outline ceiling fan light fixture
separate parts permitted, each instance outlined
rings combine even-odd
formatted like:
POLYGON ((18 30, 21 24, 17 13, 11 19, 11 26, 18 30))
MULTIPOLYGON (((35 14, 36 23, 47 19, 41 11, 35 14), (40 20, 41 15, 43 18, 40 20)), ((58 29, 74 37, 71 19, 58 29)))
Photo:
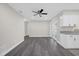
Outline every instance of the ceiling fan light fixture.
POLYGON ((43 13, 44 10, 42 9, 37 11, 32 11, 34 14, 35 12, 34 16, 39 15, 41 18, 42 16, 43 15, 47 15, 47 13, 43 13))

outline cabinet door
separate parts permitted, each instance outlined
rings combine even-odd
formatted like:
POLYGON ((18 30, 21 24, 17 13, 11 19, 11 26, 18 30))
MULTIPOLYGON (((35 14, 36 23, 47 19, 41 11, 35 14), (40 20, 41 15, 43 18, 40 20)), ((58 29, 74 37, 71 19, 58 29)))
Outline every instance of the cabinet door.
POLYGON ((67 40, 66 47, 69 48, 73 48, 74 46, 73 35, 67 35, 67 40))
POLYGON ((74 38, 73 42, 74 40, 74 48, 79 48, 79 35, 75 35, 74 38))
POLYGON ((67 48, 74 49, 79 48, 79 35, 60 35, 61 40, 60 38, 60 40, 64 47, 67 48))

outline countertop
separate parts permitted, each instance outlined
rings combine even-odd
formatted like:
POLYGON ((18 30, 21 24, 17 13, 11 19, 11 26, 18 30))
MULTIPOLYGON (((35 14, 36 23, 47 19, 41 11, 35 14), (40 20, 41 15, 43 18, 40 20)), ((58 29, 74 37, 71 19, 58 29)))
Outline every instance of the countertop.
POLYGON ((79 31, 60 31, 61 34, 72 35, 79 35, 79 31))

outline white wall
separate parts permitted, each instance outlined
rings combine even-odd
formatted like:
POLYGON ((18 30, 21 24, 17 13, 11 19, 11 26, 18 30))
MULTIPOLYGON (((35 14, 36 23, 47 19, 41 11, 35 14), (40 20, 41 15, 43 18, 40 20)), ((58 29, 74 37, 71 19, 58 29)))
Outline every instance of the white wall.
POLYGON ((27 27, 29 28, 27 30, 29 31, 27 31, 30 37, 48 37, 49 27, 49 26, 48 22, 40 22, 36 21, 33 21, 29 22, 27 27))
POLYGON ((24 39, 24 21, 22 17, 18 15, 15 11, 8 6, 8 4, 0 4, 0 55, 4 55, 8 52, 18 44, 21 43, 24 39))

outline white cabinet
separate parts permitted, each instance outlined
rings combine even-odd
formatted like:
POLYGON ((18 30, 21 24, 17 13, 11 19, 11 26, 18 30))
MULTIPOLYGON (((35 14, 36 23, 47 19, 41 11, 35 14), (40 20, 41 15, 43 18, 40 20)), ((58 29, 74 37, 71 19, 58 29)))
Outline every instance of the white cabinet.
POLYGON ((60 33, 61 31, 60 35, 60 39, 59 39, 62 46, 66 48, 74 49, 78 49, 77 48, 79 49, 79 18, 78 12, 74 11, 67 11, 69 10, 62 12, 64 14, 60 16, 60 33), (76 32, 76 30, 77 30, 77 31, 76 32), (69 33, 69 31, 70 31, 70 32, 69 33), (62 32, 63 32, 63 33, 62 34, 62 32))
POLYGON ((75 35, 74 38, 74 46, 75 48, 79 48, 79 35, 75 35))
POLYGON ((66 42, 67 46, 65 47, 69 48, 73 48, 74 46, 74 36, 72 35, 65 35, 69 38, 66 39, 67 43, 66 42))
POLYGON ((74 49, 79 48, 79 35, 70 35, 60 34, 60 42, 63 47, 68 49, 71 48, 69 49, 74 49))

